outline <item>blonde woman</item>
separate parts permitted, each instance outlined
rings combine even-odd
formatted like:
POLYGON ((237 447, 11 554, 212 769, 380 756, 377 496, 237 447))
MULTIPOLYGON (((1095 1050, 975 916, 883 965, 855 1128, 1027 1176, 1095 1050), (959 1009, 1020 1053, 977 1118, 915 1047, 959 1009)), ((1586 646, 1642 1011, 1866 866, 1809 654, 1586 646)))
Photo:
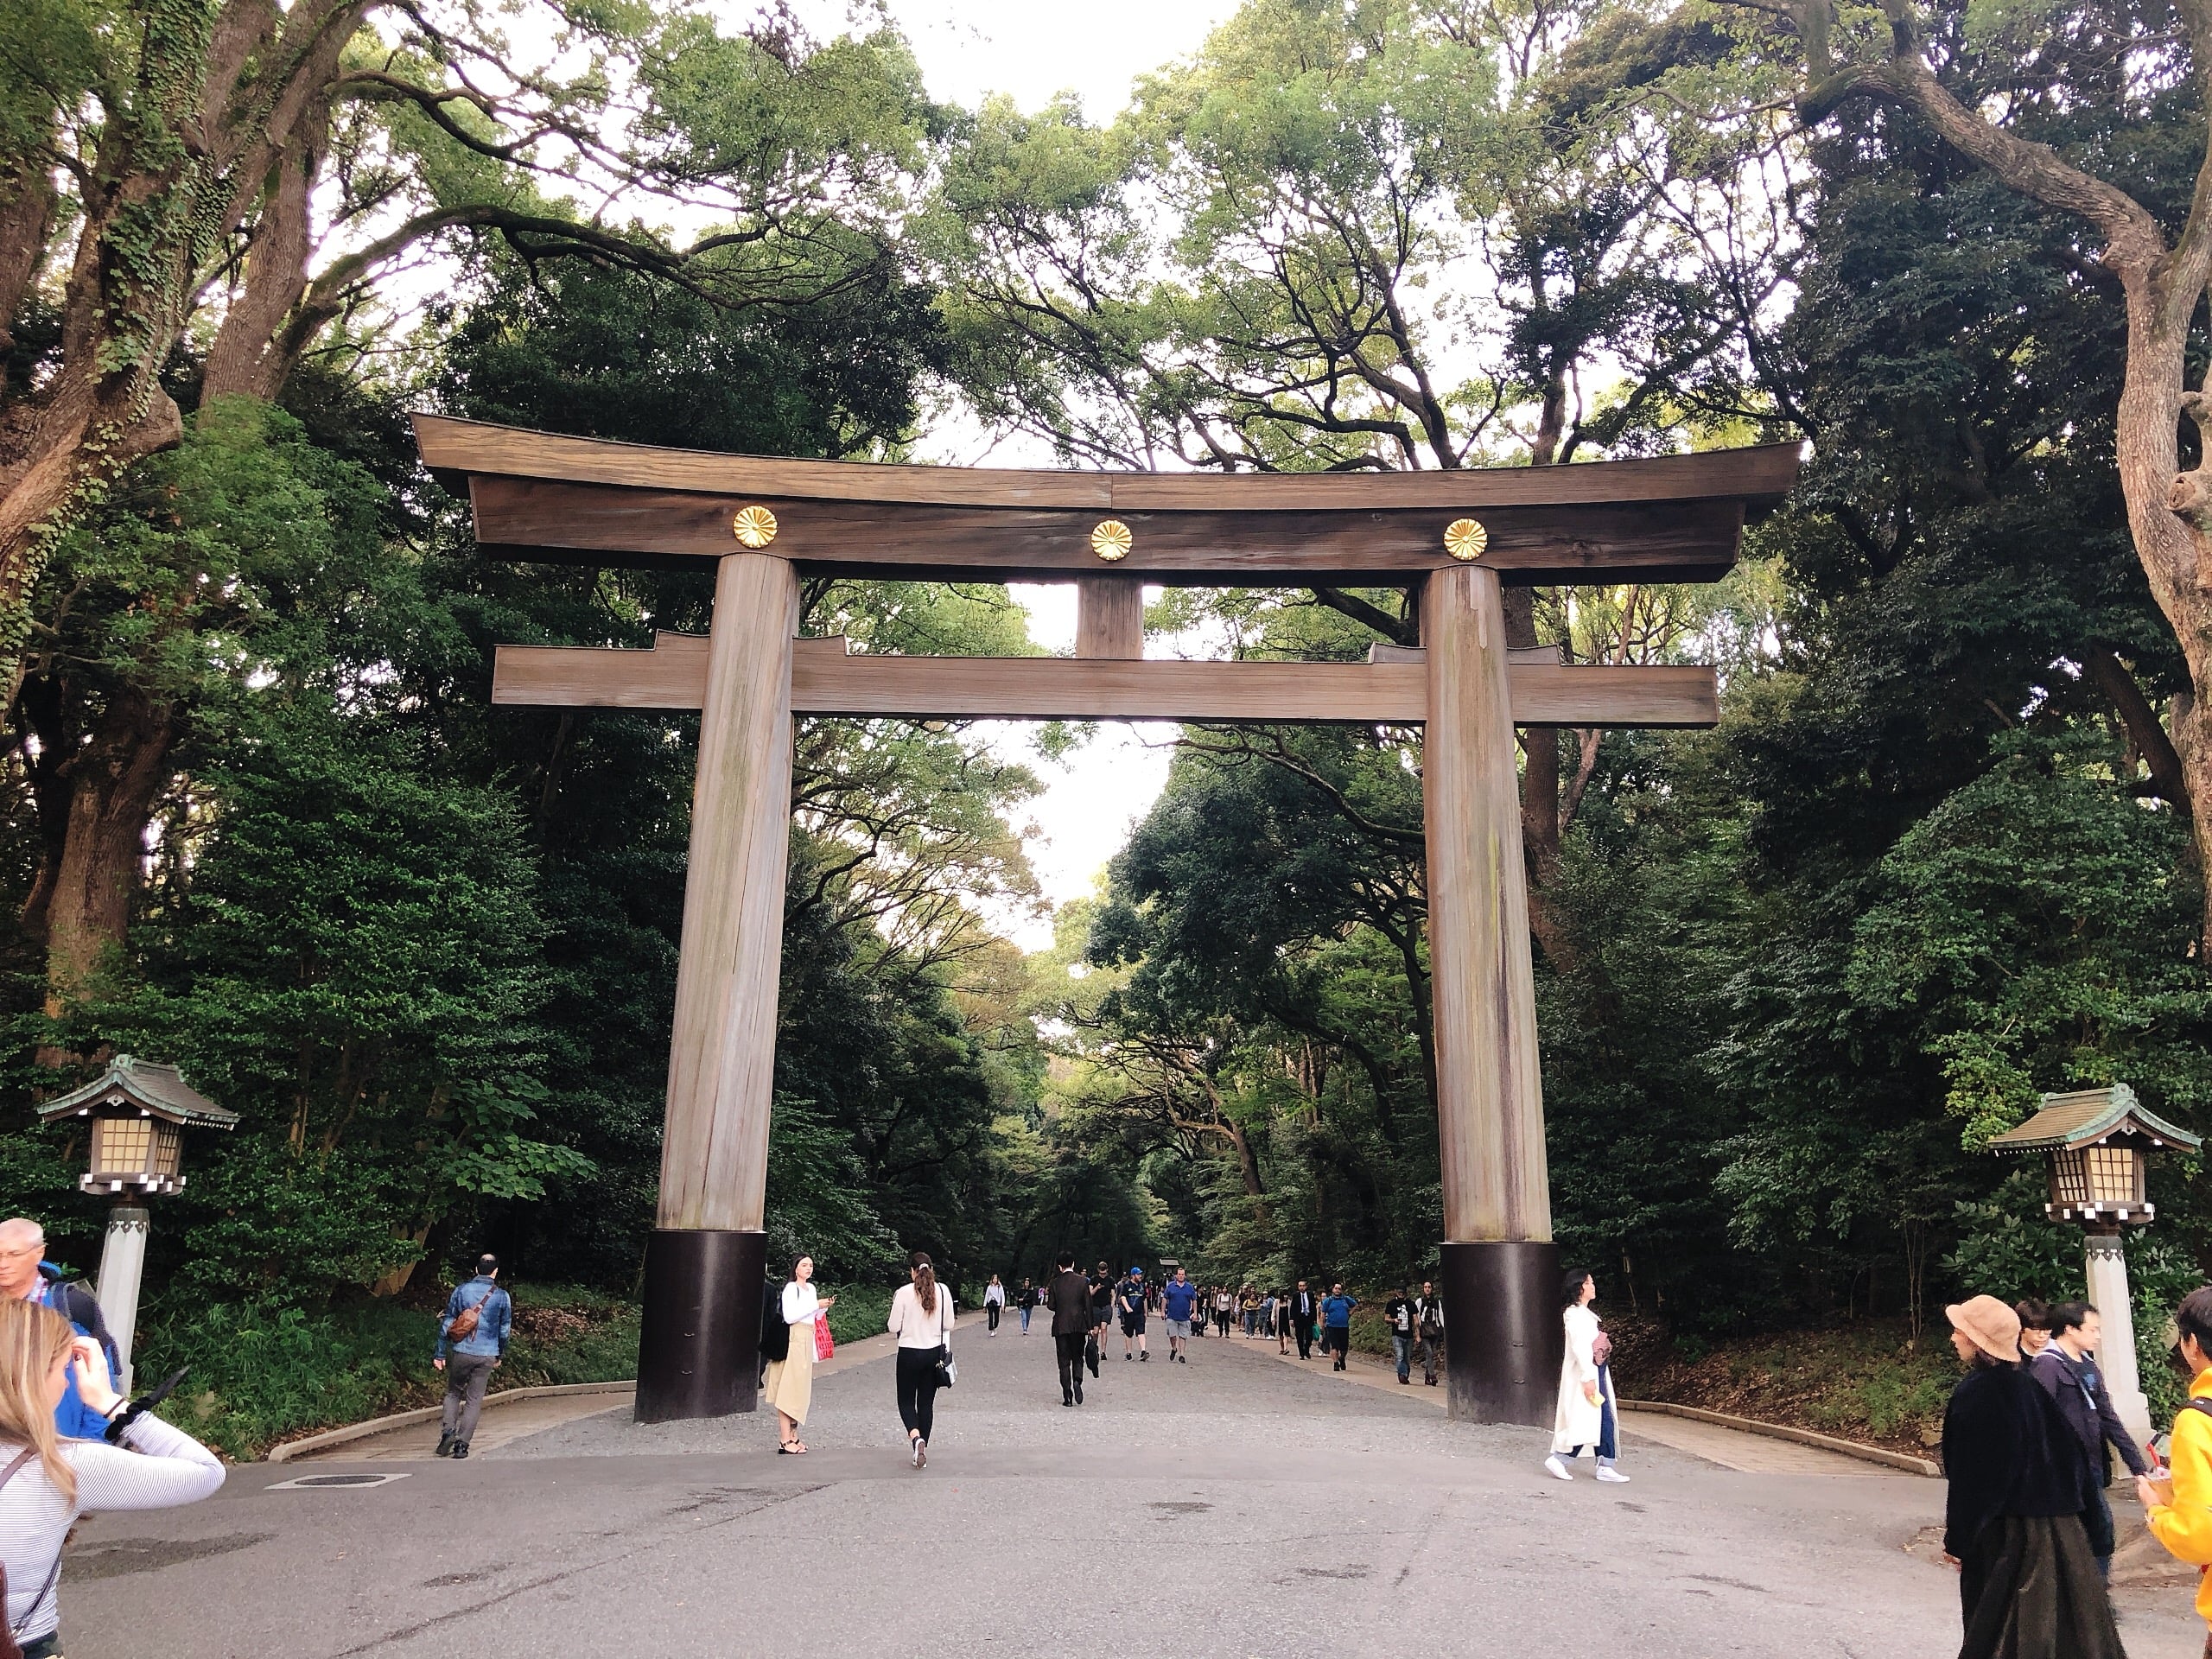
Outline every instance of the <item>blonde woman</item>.
POLYGON ((779 1454, 804 1454, 809 1450, 798 1435, 810 1408, 811 1377, 816 1355, 816 1321, 835 1305, 836 1297, 820 1298, 810 1282, 815 1267, 810 1257, 802 1256, 794 1265, 791 1280, 781 1290, 781 1312, 789 1336, 785 1357, 770 1362, 766 1375, 766 1398, 779 1414, 779 1454))
POLYGON ((954 1319, 952 1297, 937 1281, 931 1258, 918 1250, 910 1257, 910 1282, 895 1292, 887 1317, 887 1329, 897 1337, 895 1382, 899 1411, 909 1437, 912 1466, 925 1467, 928 1440, 932 1429, 934 1394, 945 1380, 942 1367, 950 1358, 950 1336, 954 1319))
POLYGON ((196 1502, 217 1491, 225 1470, 212 1452, 188 1435, 149 1414, 134 1414, 112 1388, 104 1352, 93 1338, 78 1337, 68 1322, 42 1306, 10 1298, 0 1301, 0 1563, 6 1572, 8 1624, 26 1659, 53 1659, 60 1654, 57 1585, 63 1541, 81 1511, 154 1509, 196 1502), (108 1420, 116 1444, 58 1438, 54 1414, 71 1382, 73 1370, 79 1396, 88 1409, 108 1420))

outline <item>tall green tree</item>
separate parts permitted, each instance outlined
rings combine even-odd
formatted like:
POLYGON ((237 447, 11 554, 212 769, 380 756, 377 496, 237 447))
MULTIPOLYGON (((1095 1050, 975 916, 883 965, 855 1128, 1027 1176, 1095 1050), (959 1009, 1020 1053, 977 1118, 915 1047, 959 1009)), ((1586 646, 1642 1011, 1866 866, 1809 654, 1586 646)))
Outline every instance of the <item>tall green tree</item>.
POLYGON ((497 238, 528 261, 578 257, 655 274, 727 305, 799 307, 872 274, 887 257, 889 225, 931 148, 936 124, 909 54, 893 35, 811 41, 780 11, 728 35, 699 10, 575 6, 547 0, 528 33, 510 38, 482 4, 392 5, 380 0, 209 1, 177 6, 35 0, 0 23, 0 331, 42 347, 35 372, 8 376, 0 458, 0 655, 24 644, 27 604, 56 533, 138 457, 178 441, 181 412, 162 378, 181 342, 204 336, 206 392, 271 398, 325 331, 372 302, 373 285, 416 250, 458 238, 497 238), (645 212, 702 213, 709 226, 683 241, 642 223, 611 224, 585 200, 628 194, 645 212), (510 39, 543 41, 533 57, 510 39))
MULTIPOLYGON (((1966 0, 1929 5, 1891 0, 1878 10, 1852 12, 1827 0, 1793 0, 1742 14, 1754 86, 1792 98, 1808 128, 1839 130, 1902 170, 1929 140, 1993 186, 2037 208, 2066 245, 2075 279, 2097 296, 2109 335, 2098 360, 2112 393, 2100 412, 2133 552, 2186 671, 2174 678, 2163 733, 2140 688, 2112 677, 2112 693, 2130 704, 2139 750, 2153 753, 2195 823, 2200 863, 2212 845, 2212 744, 2205 741, 2207 673, 2212 673, 2212 611, 2197 574, 2212 543, 2212 473, 2207 473, 2202 432, 2212 406, 2190 383, 2203 354, 2200 303, 2212 273, 2212 137, 2202 89, 2212 48, 2212 17, 2193 5, 2087 4, 2021 9, 1966 0)), ((2212 949, 2212 909, 2199 932, 2212 949)))

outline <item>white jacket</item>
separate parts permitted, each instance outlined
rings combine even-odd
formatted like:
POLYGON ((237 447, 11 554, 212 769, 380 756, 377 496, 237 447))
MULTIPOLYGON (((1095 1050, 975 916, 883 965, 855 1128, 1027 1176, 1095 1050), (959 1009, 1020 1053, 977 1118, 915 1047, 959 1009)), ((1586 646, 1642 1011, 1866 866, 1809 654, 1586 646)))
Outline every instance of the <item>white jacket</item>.
MULTIPOLYGON (((1592 1347, 1599 1330, 1599 1320, 1586 1306, 1577 1306, 1564 1309, 1565 1351, 1555 1417, 1553 1451, 1564 1454, 1579 1446, 1596 1447, 1602 1431, 1602 1406, 1589 1400, 1584 1386, 1601 1381, 1592 1347)), ((1601 1401, 1612 1399, 1610 1374, 1605 1376, 1601 1401)))

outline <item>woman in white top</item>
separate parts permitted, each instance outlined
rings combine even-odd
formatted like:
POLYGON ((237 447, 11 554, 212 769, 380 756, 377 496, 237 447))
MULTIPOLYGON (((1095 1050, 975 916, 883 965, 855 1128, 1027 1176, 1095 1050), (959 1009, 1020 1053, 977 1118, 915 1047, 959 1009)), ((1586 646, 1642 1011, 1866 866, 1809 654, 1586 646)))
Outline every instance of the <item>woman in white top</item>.
POLYGON ((59 1653, 57 1583, 63 1541, 81 1511, 157 1509, 199 1501, 220 1487, 226 1472, 215 1456, 191 1437, 148 1413, 132 1416, 112 1387, 104 1353, 94 1339, 79 1337, 68 1322, 42 1306, 10 1298, 0 1302, 0 1565, 6 1572, 8 1624, 28 1659, 46 1659, 59 1653), (113 1432, 120 1444, 59 1438, 54 1412, 66 1390, 73 1364, 79 1396, 88 1408, 124 1426, 113 1432))
POLYGON ((1578 1457, 1585 1446, 1594 1447, 1597 1458, 1596 1478, 1602 1482, 1625 1484, 1630 1478, 1617 1469, 1617 1405, 1608 1370, 1611 1345, 1590 1306, 1595 1294, 1594 1281, 1588 1272, 1576 1268, 1565 1275, 1562 1290, 1565 1351, 1556 1411, 1554 1447, 1545 1464, 1546 1470, 1561 1481, 1573 1478, 1567 1465, 1578 1457))
POLYGON ((911 1256, 910 1283, 896 1291, 888 1313, 887 1329, 897 1336, 896 1386, 899 1411, 909 1436, 912 1466, 925 1467, 927 1442, 933 1426, 933 1397, 940 1384, 939 1358, 950 1359, 950 1341, 954 1319, 952 1297, 937 1281, 931 1257, 918 1250, 911 1256))
POLYGON ((792 1278, 781 1293, 781 1315, 790 1329, 786 1357, 769 1363, 766 1380, 766 1397, 778 1412, 780 1454, 804 1454, 808 1449, 798 1436, 810 1407, 811 1378, 816 1353, 815 1320, 835 1305, 836 1297, 820 1298, 810 1282, 814 1268, 810 1257, 801 1256, 793 1267, 792 1278))
POLYGON ((983 1295, 987 1315, 988 1335, 995 1338, 997 1333, 1001 1313, 1007 1300, 1006 1292, 1000 1276, 994 1274, 983 1295))

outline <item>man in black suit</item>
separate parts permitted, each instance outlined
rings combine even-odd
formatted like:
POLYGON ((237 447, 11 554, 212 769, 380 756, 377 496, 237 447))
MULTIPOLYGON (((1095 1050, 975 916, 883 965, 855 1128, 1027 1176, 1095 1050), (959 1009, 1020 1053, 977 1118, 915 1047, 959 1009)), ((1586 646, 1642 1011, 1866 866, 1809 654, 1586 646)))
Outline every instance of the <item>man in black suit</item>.
POLYGON ((1057 1258, 1057 1270, 1044 1295, 1052 1316, 1052 1326, 1065 1408, 1083 1404, 1083 1376, 1085 1344, 1091 1330, 1091 1290, 1086 1277, 1074 1269, 1072 1253, 1064 1252, 1057 1258))
POLYGON ((1310 1359, 1316 1319, 1319 1310, 1317 1300, 1310 1290, 1306 1281, 1300 1279, 1287 1299, 1288 1309, 1301 1360, 1310 1359))

